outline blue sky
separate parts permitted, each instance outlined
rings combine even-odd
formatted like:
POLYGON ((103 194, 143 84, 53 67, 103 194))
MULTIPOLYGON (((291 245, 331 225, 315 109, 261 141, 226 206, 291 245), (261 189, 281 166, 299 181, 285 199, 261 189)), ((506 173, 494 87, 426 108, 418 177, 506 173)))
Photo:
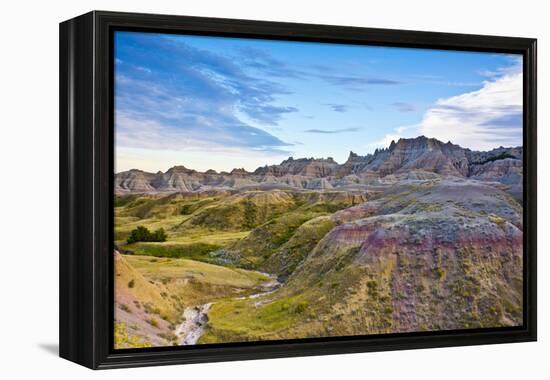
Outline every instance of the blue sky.
POLYGON ((521 146, 522 85, 520 57, 502 54, 447 51, 195 36, 168 35, 117 31, 115 38, 115 110, 116 172, 133 168, 151 171, 165 170, 176 164, 199 170, 214 169, 218 171, 241 167, 252 170, 259 166, 277 163, 288 157, 332 157, 341 164, 351 151, 366 155, 400 137, 415 137, 422 134, 473 149, 485 150, 500 146, 521 146))

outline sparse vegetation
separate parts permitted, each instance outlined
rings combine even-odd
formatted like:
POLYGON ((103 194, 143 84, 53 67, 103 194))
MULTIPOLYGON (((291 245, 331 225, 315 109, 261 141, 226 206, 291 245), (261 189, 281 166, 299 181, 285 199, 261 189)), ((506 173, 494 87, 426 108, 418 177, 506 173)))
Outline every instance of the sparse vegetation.
MULTIPOLYGON (((200 242, 195 243, 173 244, 141 243, 132 244, 132 248, 135 254, 159 257, 174 258, 186 258, 204 261, 209 261, 208 253, 212 252, 222 247, 215 244, 211 244, 200 242)), ((155 261, 159 259, 151 259, 155 261)))
POLYGON ((120 309, 126 312, 127 312, 131 313, 131 309, 125 304, 119 304, 120 309))
POLYGON ((504 225, 506 221, 504 218, 494 215, 489 215, 488 218, 491 222, 496 224, 500 226, 504 225))
POLYGON ((157 327, 158 329, 159 325, 158 321, 154 318, 149 318, 145 320, 147 321, 146 322, 150 324, 151 326, 156 327, 157 327))
POLYGON ((142 348, 151 347, 152 345, 148 340, 142 337, 136 335, 130 336, 128 333, 127 324, 120 322, 116 322, 115 327, 114 336, 115 346, 119 348, 142 348))

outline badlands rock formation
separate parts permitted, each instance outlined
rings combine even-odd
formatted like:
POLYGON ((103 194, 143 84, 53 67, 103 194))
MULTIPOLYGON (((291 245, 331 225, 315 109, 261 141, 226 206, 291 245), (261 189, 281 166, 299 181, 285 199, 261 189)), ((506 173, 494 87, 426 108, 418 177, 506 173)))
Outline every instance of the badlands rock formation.
MULTIPOLYGON (((175 166, 164 172, 150 173, 135 169, 115 174, 115 191, 119 194, 130 193, 189 192, 216 189, 271 188, 275 187, 305 189, 360 188, 410 176, 427 176, 431 175, 450 176, 500 182, 511 187, 522 183, 522 148, 500 148, 485 152, 475 152, 450 143, 444 143, 438 140, 421 136, 413 139, 400 139, 397 143, 393 142, 387 149, 376 150, 374 154, 360 156, 351 151, 346 162, 339 164, 330 157, 325 159, 305 158, 295 159, 291 157, 277 165, 266 165, 251 172, 241 169, 218 173, 211 169, 204 172, 189 169, 183 166, 175 166)), ((516 187, 514 196, 522 196, 516 187)))

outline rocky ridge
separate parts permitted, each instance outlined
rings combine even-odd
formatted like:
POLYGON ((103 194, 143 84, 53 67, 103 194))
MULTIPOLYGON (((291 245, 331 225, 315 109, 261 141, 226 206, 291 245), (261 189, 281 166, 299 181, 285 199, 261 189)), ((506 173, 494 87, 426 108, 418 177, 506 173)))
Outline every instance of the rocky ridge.
POLYGON ((151 173, 136 169, 115 174, 115 191, 119 194, 134 193, 190 192, 217 189, 289 188, 319 190, 338 188, 358 188, 402 179, 452 176, 462 178, 469 178, 485 181, 499 182, 510 186, 516 197, 521 197, 521 185, 523 177, 523 151, 521 147, 506 148, 502 147, 485 152, 472 151, 461 147, 450 142, 444 143, 436 139, 421 136, 416 138, 398 140, 385 149, 377 149, 374 153, 362 156, 350 151, 348 159, 343 164, 339 164, 332 158, 303 158, 295 159, 291 157, 277 165, 267 165, 250 172, 240 168, 234 169, 230 172, 217 172, 211 169, 201 172, 181 166, 175 166, 164 172, 151 173))

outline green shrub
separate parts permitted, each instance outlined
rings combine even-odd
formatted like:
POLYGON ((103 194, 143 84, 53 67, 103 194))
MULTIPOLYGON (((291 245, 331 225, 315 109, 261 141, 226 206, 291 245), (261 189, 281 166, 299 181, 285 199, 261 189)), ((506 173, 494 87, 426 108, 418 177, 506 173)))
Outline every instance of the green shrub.
POLYGON ((488 216, 489 221, 500 226, 504 225, 506 222, 506 220, 505 219, 500 217, 492 214, 488 216))
POLYGON ((135 284, 135 280, 133 279, 128 282, 128 286, 129 288, 133 288, 135 284))
POLYGON ((162 242, 166 241, 167 237, 165 230, 161 228, 151 233, 147 228, 142 226, 138 226, 137 228, 131 231, 130 235, 127 239, 127 244, 132 244, 138 242, 162 242))
MULTIPOLYGON (((213 260, 208 255, 208 254, 221 248, 220 245, 199 242, 183 244, 178 243, 170 244, 138 244, 132 247, 137 255, 153 256, 157 257, 174 258, 188 258, 201 261, 209 261, 213 260)), ((150 262, 158 262, 158 259, 151 259, 150 262)))
POLYGON ((180 214, 183 215, 190 215, 192 212, 192 204, 185 204, 181 207, 180 212, 180 214))
POLYGON ((146 322, 150 324, 151 326, 156 327, 158 328, 159 326, 158 321, 154 318, 149 318, 151 319, 147 319, 146 322))
POLYGON ((367 287, 369 291, 369 292, 373 292, 377 291, 378 284, 377 284, 376 280, 369 280, 367 283, 367 287))
POLYGON ((256 207, 250 200, 246 200, 244 203, 244 224, 243 224, 245 228, 250 229, 254 228, 256 224, 256 207))
POLYGON ((148 240, 150 236, 150 232, 147 228, 142 226, 138 226, 136 229, 132 230, 130 235, 127 239, 127 243, 130 244, 140 241, 148 241, 148 240))
POLYGON ((167 237, 167 236, 164 229, 162 228, 160 228, 152 233, 151 236, 151 240, 149 241, 158 242, 162 242, 166 241, 167 237))
POLYGON ((131 313, 131 311, 129 307, 125 304, 119 304, 120 309, 126 312, 131 313))
POLYGON ((294 306, 294 308, 293 312, 297 314, 301 314, 302 313, 308 308, 309 304, 307 301, 301 301, 294 306))
POLYGON ((176 343, 178 342, 178 338, 175 334, 170 332, 168 333, 161 332, 156 335, 164 339, 169 342, 178 344, 176 343))

